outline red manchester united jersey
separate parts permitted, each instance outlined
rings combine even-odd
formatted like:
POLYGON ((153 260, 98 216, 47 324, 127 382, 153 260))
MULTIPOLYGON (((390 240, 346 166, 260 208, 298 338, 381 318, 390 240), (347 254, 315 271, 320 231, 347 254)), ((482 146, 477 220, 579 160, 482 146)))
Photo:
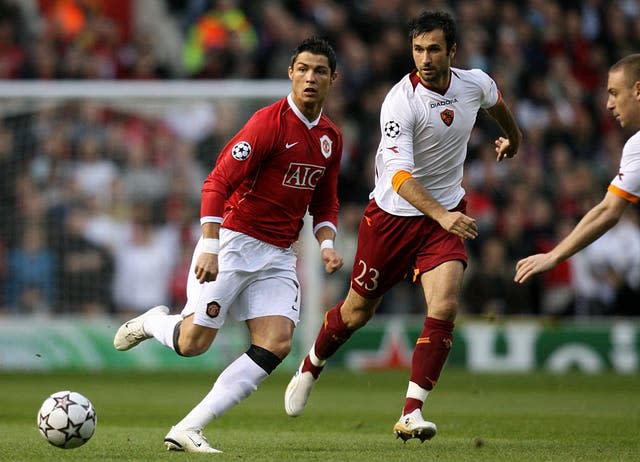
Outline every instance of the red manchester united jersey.
POLYGON ((298 237, 307 207, 313 218, 314 225, 324 222, 329 222, 336 226, 339 205, 337 195, 337 179, 342 151, 342 138, 340 130, 323 114, 316 121, 308 122, 288 96, 256 112, 222 150, 214 168, 205 181, 202 192, 201 217, 213 218, 222 217, 224 227, 238 231, 279 247, 289 247, 298 237))

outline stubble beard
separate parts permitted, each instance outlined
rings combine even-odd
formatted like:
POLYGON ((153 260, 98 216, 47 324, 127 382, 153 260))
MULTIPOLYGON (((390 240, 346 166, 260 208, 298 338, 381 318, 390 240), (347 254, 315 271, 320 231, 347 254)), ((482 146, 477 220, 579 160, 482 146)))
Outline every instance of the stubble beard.
POLYGON ((434 73, 430 75, 426 75, 420 70, 420 76, 422 80, 430 86, 438 88, 446 81, 445 77, 446 77, 448 70, 446 71, 436 69, 434 73))

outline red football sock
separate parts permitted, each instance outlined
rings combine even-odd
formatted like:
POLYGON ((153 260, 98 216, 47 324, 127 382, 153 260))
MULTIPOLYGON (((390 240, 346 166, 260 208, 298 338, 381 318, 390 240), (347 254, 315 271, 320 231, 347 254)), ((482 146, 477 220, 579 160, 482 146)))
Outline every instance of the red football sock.
POLYGON ((343 303, 341 300, 331 309, 325 313, 324 322, 315 341, 314 348, 316 356, 321 360, 325 360, 332 356, 350 337, 354 331, 347 328, 341 317, 340 310, 343 303))
MULTIPOLYGON (((452 346, 454 323, 430 317, 426 317, 424 327, 416 343, 412 359, 412 367, 410 381, 429 391, 432 390, 438 380, 452 346)), ((406 399, 403 411, 403 416, 418 408, 422 408, 423 401, 412 397, 406 399)))
POLYGON ((413 398, 405 398, 405 402, 402 414, 403 416, 408 414, 412 412, 413 410, 417 409, 421 409, 423 405, 423 401, 413 398))
POLYGON ((304 357, 303 365, 301 371, 302 372, 311 372, 312 376, 316 379, 317 379, 324 368, 324 366, 315 366, 310 360, 309 356, 308 355, 304 357))

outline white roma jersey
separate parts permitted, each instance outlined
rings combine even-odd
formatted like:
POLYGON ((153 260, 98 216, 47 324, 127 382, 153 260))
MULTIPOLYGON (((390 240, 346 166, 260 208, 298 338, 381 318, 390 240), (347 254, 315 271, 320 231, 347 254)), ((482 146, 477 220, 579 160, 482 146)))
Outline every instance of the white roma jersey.
POLYGON ((451 82, 448 89, 442 94, 429 89, 422 84, 415 70, 401 79, 388 93, 382 105, 380 117, 381 139, 376 155, 376 177, 375 187, 369 198, 374 198, 380 208, 393 215, 406 216, 422 215, 423 214, 395 192, 392 186, 392 178, 397 171, 403 170, 411 173, 443 207, 449 210, 455 207, 466 193, 461 185, 463 177, 463 164, 466 157, 468 141, 479 109, 493 107, 498 101, 500 96, 495 83, 486 73, 478 69, 466 70, 452 68, 451 82))
POLYGON ((640 132, 636 132, 625 144, 623 148, 619 172, 613 179, 608 188, 609 191, 630 202, 635 203, 640 203, 640 132))

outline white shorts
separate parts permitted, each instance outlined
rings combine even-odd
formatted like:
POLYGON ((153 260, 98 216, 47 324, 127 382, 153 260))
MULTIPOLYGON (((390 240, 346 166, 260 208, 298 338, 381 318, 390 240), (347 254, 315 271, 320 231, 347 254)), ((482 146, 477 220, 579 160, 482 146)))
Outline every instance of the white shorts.
POLYGON ((241 233, 221 228, 220 233, 220 252, 218 256, 219 272, 216 281, 201 284, 197 279, 194 272, 196 260, 201 251, 202 239, 195 247, 187 282, 187 302, 181 314, 185 317, 194 314, 194 324, 219 329, 224 323, 229 312, 239 321, 274 315, 284 316, 290 319, 297 325, 299 320, 300 300, 300 292, 296 272, 296 257, 292 249, 285 249, 271 245, 241 233))

